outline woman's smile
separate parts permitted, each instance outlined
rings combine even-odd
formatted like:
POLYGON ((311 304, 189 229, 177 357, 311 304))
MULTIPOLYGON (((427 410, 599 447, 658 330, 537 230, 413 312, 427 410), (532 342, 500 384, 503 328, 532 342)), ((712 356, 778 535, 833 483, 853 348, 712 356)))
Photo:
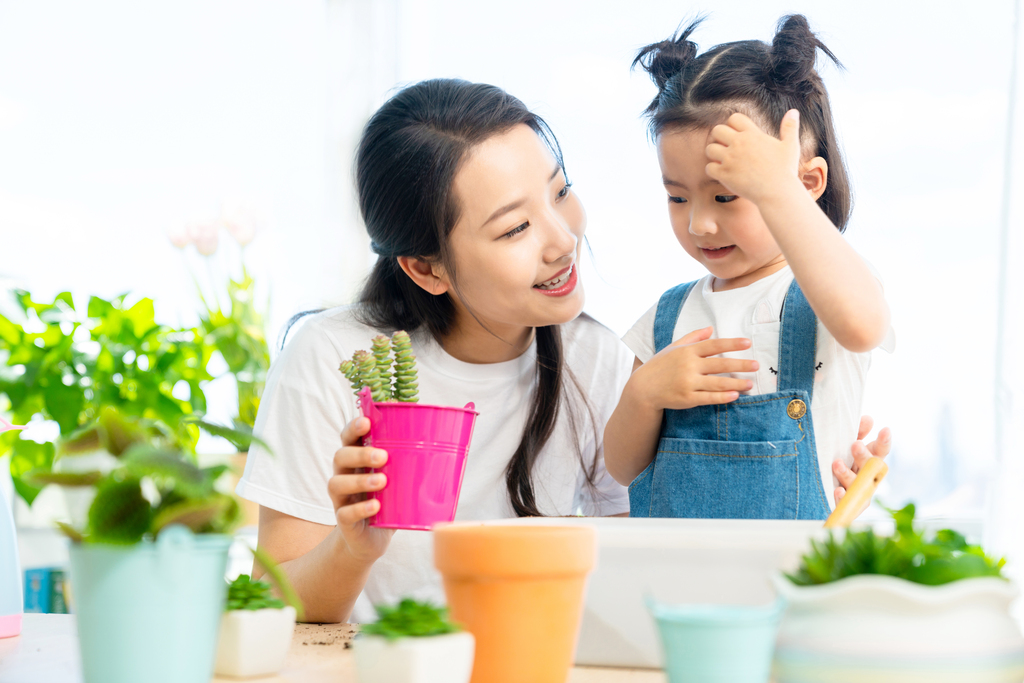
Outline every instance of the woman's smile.
POLYGON ((554 277, 542 283, 533 286, 533 288, 548 296, 564 296, 572 292, 575 288, 578 282, 575 262, 561 271, 554 277))

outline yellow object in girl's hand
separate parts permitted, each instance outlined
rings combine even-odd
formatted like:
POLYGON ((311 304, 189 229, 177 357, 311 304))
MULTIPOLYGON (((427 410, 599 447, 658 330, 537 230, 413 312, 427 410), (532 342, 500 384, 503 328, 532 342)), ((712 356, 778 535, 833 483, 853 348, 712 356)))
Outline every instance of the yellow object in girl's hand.
POLYGON ((887 474, 888 467, 882 459, 877 457, 871 457, 862 466, 854 482, 837 504, 835 509, 826 520, 824 526, 828 528, 847 528, 869 504, 878 486, 887 474))

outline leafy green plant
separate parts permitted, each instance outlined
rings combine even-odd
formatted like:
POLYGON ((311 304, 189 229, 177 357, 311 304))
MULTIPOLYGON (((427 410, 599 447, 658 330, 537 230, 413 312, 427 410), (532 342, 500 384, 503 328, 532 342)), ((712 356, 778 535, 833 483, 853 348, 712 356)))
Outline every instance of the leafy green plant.
POLYGON ((243 265, 241 278, 237 280, 228 278, 227 290, 230 307, 227 311, 222 309, 217 299, 200 296, 205 310, 201 314, 200 326, 205 336, 206 343, 221 353, 228 367, 228 372, 236 378, 239 412, 235 424, 237 429, 245 425, 251 429, 254 424, 270 363, 270 355, 266 337, 263 316, 255 307, 255 282, 243 265))
POLYGON ((405 331, 397 331, 389 338, 380 334, 372 340, 372 351, 359 350, 354 353, 352 359, 343 361, 338 368, 350 382, 356 395, 364 387, 370 387, 374 402, 398 401, 403 402, 418 402, 418 374, 409 336, 405 331), (395 359, 390 356, 393 350, 395 359), (392 362, 395 368, 392 373, 392 362))
POLYGON ((424 637, 459 632, 461 628, 448 620, 447 609, 435 606, 428 602, 420 602, 406 597, 396 606, 376 605, 375 609, 378 615, 378 621, 361 626, 361 633, 381 636, 393 641, 403 637, 424 637))
POLYGON ((229 584, 226 611, 240 610, 279 609, 284 607, 286 603, 295 608, 297 620, 301 621, 305 617, 302 603, 286 575, 274 561, 260 548, 250 549, 256 560, 264 569, 286 600, 275 598, 271 595, 271 585, 261 580, 253 581, 249 575, 241 575, 229 584))
MULTIPOLYGON (((109 300, 91 296, 84 316, 77 310, 71 294, 64 291, 48 303, 35 302, 27 291, 14 290, 18 320, 0 315, 0 393, 7 401, 0 401, 0 410, 9 411, 15 424, 27 424, 36 417, 57 422, 61 436, 67 436, 98 417, 103 406, 114 406, 121 414, 159 421, 175 433, 177 443, 192 450, 200 432, 197 427, 183 422, 184 417, 207 410, 202 383, 211 378, 206 369, 212 350, 203 342, 203 334, 195 328, 176 329, 155 323, 153 301, 144 298, 128 306, 126 294, 109 300)), ((0 457, 11 452, 10 469, 16 491, 30 505, 41 489, 26 479, 28 472, 51 469, 56 453, 55 442, 40 443, 20 437, 18 431, 0 435, 0 457)))
POLYGON ((186 257, 187 268, 191 271, 202 306, 200 327, 207 344, 220 353, 228 367, 227 374, 233 375, 237 384, 238 415, 233 421, 237 430, 244 431, 244 426, 253 427, 270 363, 269 347, 266 339, 264 315, 256 305, 255 281, 245 266, 245 249, 255 237, 258 222, 253 214, 243 206, 225 206, 219 219, 202 221, 171 233, 171 243, 185 252, 191 244, 202 259, 203 267, 199 268, 186 257), (238 250, 221 249, 219 235, 224 228, 237 242, 238 250), (228 274, 235 270, 235 262, 241 265, 241 276, 236 279, 228 274))
POLYGON ((95 489, 85 528, 76 529, 64 524, 58 525, 73 541, 114 544, 135 544, 147 538, 156 538, 163 529, 173 524, 182 524, 196 533, 228 533, 241 522, 242 510, 234 497, 216 490, 215 481, 228 469, 226 465, 202 468, 196 465, 194 454, 185 448, 158 422, 123 414, 107 405, 95 421, 60 444, 61 452, 98 445, 117 459, 117 465, 109 472, 96 471, 76 473, 53 472, 49 469, 32 470, 25 478, 34 485, 88 486, 95 489))
POLYGON ((832 582, 855 575, 872 574, 892 576, 925 585, 940 585, 967 578, 990 576, 1004 578, 1001 571, 1006 560, 988 557, 980 546, 968 544, 963 536, 955 531, 947 529, 938 531, 928 539, 914 526, 915 505, 909 504, 901 510, 889 510, 895 522, 895 533, 891 536, 879 536, 871 529, 860 531, 848 531, 840 538, 831 533, 824 541, 812 541, 812 551, 804 557, 796 573, 786 577, 796 585, 814 585, 832 582))
POLYGON ((271 585, 259 580, 253 581, 249 575, 242 574, 229 584, 226 611, 245 610, 253 611, 263 609, 280 609, 286 606, 284 601, 273 597, 270 593, 272 589, 271 585))

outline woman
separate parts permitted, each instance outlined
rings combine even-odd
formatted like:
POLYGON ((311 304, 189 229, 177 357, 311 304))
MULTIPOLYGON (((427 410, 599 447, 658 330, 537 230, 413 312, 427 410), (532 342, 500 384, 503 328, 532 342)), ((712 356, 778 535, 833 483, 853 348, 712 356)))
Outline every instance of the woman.
MULTIPOLYGON (((585 300, 578 263, 586 224, 585 212, 566 177, 559 148, 547 125, 517 100, 495 86, 436 79, 405 88, 380 108, 366 126, 356 159, 360 209, 379 258, 356 305, 324 311, 304 323, 271 370, 255 429, 277 454, 272 457, 257 448, 252 450, 237 493, 260 504, 259 544, 281 563, 303 599, 309 621, 373 620, 373 604, 393 602, 405 595, 442 602, 443 594, 432 561, 430 534, 369 527, 378 504, 364 495, 386 485, 384 475, 360 472, 386 463, 386 452, 358 445, 368 428, 337 365, 381 332, 410 331, 418 358, 420 397, 425 404, 461 405, 474 400, 479 412, 456 519, 487 519, 534 515, 626 515, 627 493, 605 471, 598 438, 630 374, 633 358, 612 332, 581 313, 585 300)), ((854 446, 860 463, 869 452, 859 443, 854 446)), ((882 455, 885 442, 871 446, 882 455)))

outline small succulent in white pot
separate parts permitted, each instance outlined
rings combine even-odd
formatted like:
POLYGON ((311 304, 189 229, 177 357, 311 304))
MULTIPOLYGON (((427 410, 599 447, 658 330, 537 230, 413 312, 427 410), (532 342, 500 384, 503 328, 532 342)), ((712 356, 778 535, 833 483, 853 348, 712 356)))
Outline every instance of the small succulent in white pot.
POLYGON ((472 672, 475 642, 472 635, 448 620, 447 609, 405 598, 396 607, 376 606, 379 621, 361 626, 361 633, 353 645, 359 681, 363 683, 468 683, 472 672))
POLYGON ((1019 683, 1024 677, 1024 639, 1009 610, 1019 588, 1002 576, 1003 561, 988 556, 979 546, 968 544, 962 535, 949 529, 927 536, 914 527, 914 505, 900 510, 891 512, 897 525, 893 536, 879 536, 870 529, 845 532, 815 543, 795 574, 776 577, 776 588, 789 605, 779 631, 775 659, 775 676, 778 683, 829 682, 857 683, 1019 683))
POLYGON ((221 623, 215 665, 215 674, 236 677, 253 677, 274 674, 282 668, 290 648, 296 619, 302 619, 302 605, 283 573, 258 549, 255 554, 290 604, 271 595, 271 585, 262 581, 253 581, 249 575, 239 575, 228 587, 228 597, 221 623))

